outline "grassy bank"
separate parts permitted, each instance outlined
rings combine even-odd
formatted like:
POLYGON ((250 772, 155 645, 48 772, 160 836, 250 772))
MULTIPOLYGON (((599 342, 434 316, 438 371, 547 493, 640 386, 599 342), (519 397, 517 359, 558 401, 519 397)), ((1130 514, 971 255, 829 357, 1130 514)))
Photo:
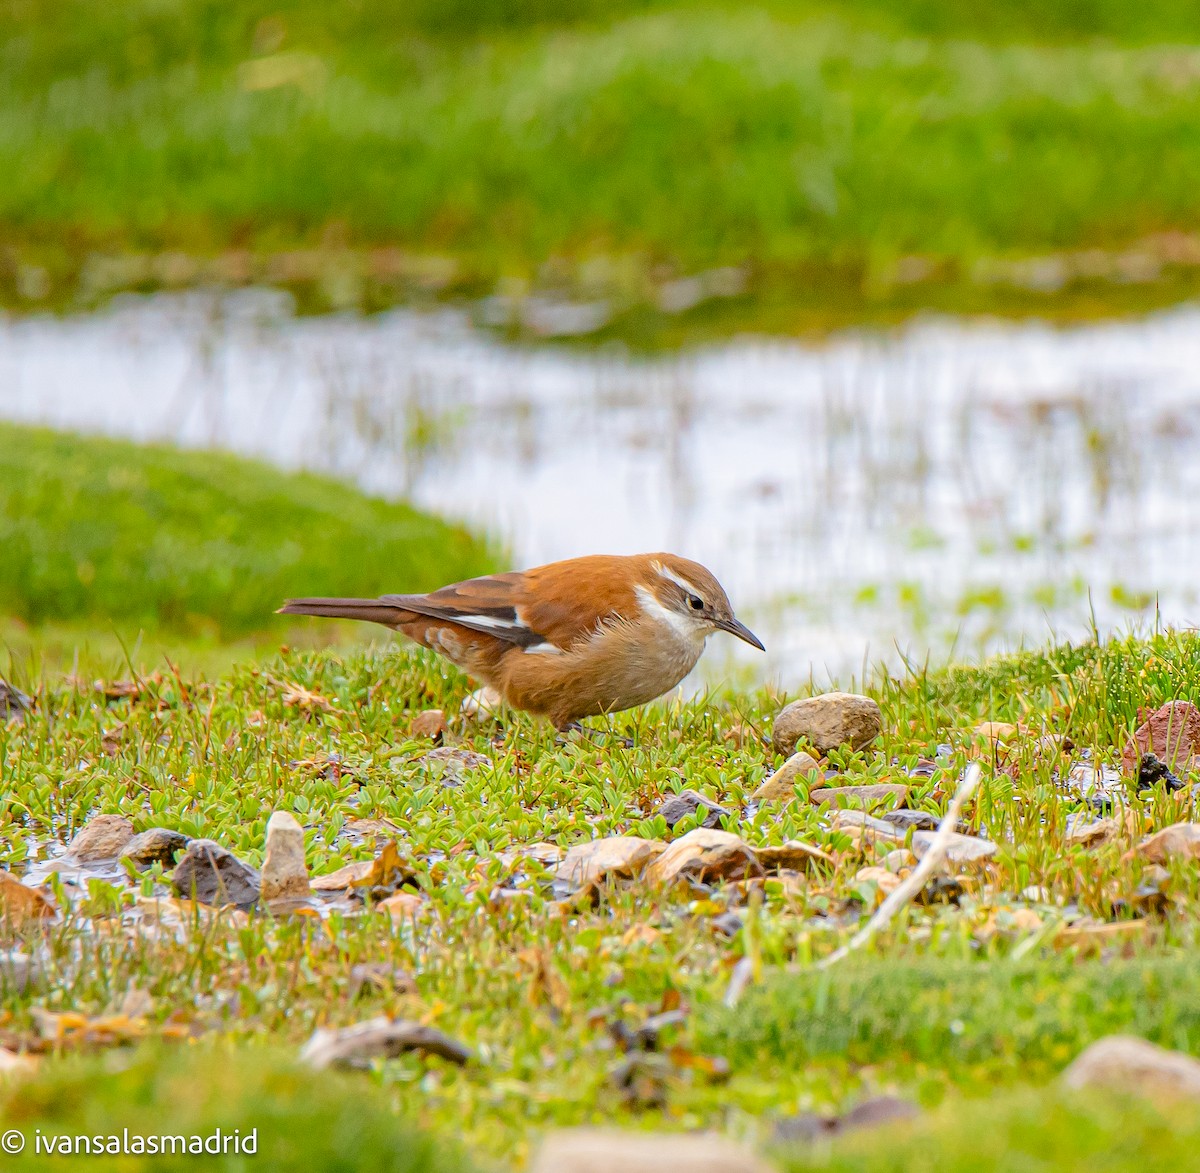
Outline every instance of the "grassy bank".
POLYGON ((0 615, 29 624, 90 625, 100 634, 117 629, 132 643, 140 628, 226 640, 272 629, 277 637, 287 630, 272 614, 285 598, 299 594, 375 594, 399 590, 425 590, 490 569, 493 555, 479 538, 405 505, 368 497, 351 487, 326 477, 284 473, 259 463, 230 456, 82 437, 0 423, 0 615))
POLYGON ((83 4, 5 0, 0 66, 1 242, 7 245, 7 299, 29 305, 108 287, 256 277, 309 287, 316 305, 426 294, 499 292, 519 299, 532 286, 580 299, 608 299, 612 313, 712 314, 711 304, 763 303, 774 327, 811 312, 814 287, 836 305, 911 307, 960 299, 970 307, 1062 296, 1083 313, 1102 288, 1192 290, 1200 264, 1199 230, 1200 149, 1192 132, 1200 113, 1193 13, 1175 0, 1139 5, 1005 2, 974 13, 946 0, 861 5, 828 0, 782 0, 756 8, 694 1, 581 6, 569 17, 541 2, 389 8, 370 1, 345 12, 310 3, 133 3, 110 11, 83 4), (732 271, 682 287, 673 279, 714 269, 732 271))
MULTIPOLYGON (((252 1064, 264 1042, 294 1054, 318 1025, 346 1025, 383 1013, 435 1026, 475 1050, 466 1067, 406 1054, 358 1077, 388 1092, 401 1123, 461 1139, 483 1168, 520 1168, 546 1129, 591 1121, 670 1129, 716 1128, 767 1148, 776 1120, 801 1110, 837 1111, 876 1091, 898 1092, 928 1112, 914 1125, 787 1156, 797 1169, 823 1162, 847 1169, 866 1152, 897 1169, 918 1150, 941 1168, 972 1168, 960 1122, 989 1119, 1015 1155, 987 1167, 1018 1168, 1021 1154, 1067 1169, 1072 1152, 1109 1153, 1107 1169, 1133 1168, 1137 1137, 1165 1156, 1187 1151, 1198 1124, 1187 1112, 1064 1097, 1052 1081, 1087 1041, 1113 1030, 1138 1031, 1172 1047, 1200 1051, 1200 1011, 1193 990, 1200 884, 1186 859, 1157 873, 1127 849, 1144 833, 1193 816, 1191 793, 1121 792, 1134 820, 1115 840, 1090 848, 1066 844, 1066 818, 1087 809, 1053 784, 1069 760, 1034 744, 1041 731, 1065 735, 1100 761, 1118 761, 1140 709, 1194 693, 1200 651, 1194 634, 1057 649, 877 686, 885 733, 871 749, 833 758, 846 784, 905 779, 909 808, 940 812, 963 764, 982 754, 987 779, 964 824, 1001 845, 986 868, 962 870, 953 900, 915 906, 856 960, 822 977, 807 968, 860 925, 879 895, 858 873, 876 853, 831 824, 802 781, 790 802, 755 806, 748 798, 777 760, 753 731, 767 729, 782 699, 767 691, 660 703, 612 721, 634 744, 567 741, 519 714, 480 726, 456 716, 469 684, 425 652, 287 653, 207 679, 168 676, 104 694, 74 678, 41 681, 35 711, 0 727, 0 865, 37 881, 61 844, 100 811, 217 840, 257 867, 270 810, 293 810, 305 828, 306 857, 313 875, 373 857, 394 837, 405 877, 401 905, 375 910, 341 902, 322 915, 207 913, 167 900, 159 864, 141 877, 95 872, 49 878, 60 919, 9 938, 39 965, 27 989, 3 986, 3 1044, 43 1051, 40 1080, 58 1080, 56 1051, 185 1036, 234 1048, 252 1064), (619 884, 594 901, 567 901, 553 882, 552 850, 612 834, 676 841, 697 819, 666 826, 659 803, 688 786, 725 808, 721 824, 755 848, 800 838, 825 850, 831 862, 748 886, 715 882, 672 890, 619 884), (1020 720, 1032 731, 999 768, 973 728, 981 719, 1020 720), (137 1020, 47 1044, 42 1011, 137 1020), (733 966, 748 956, 762 975, 733 1012, 721 1008, 733 966), (657 1050, 628 1042, 646 1018, 675 1007, 684 1020, 660 1025, 657 1050), (440 755, 415 718, 434 706, 449 714, 440 755), (1088 932, 1136 918, 1090 948, 1088 932), (905 774, 920 759, 937 760, 932 774, 905 774), (1146 884, 1162 899, 1137 904, 1146 884)), ((71 1118, 123 1120, 112 1098, 71 1118)), ((22 1119, 52 1118, 34 1089, 22 1119)))
POLYGON ((227 1048, 149 1048, 135 1057, 128 1054, 68 1059, 33 1081, 9 1081, 0 1087, 0 1113, 6 1129, 16 1129, 26 1141, 22 1156, 9 1158, 18 1169, 59 1169, 73 1157, 100 1171, 207 1169, 233 1172, 258 1164, 280 1171, 320 1170, 326 1173, 466 1173, 470 1161, 451 1143, 434 1141, 399 1123, 388 1095, 355 1080, 307 1071, 290 1056, 268 1046, 244 1053, 227 1048), (199 1138, 215 1147, 217 1135, 253 1145, 251 1153, 177 1152, 137 1158, 104 1147, 126 1142, 125 1129, 132 1138, 199 1138), (36 1152, 37 1142, 71 1145, 57 1155, 36 1152))

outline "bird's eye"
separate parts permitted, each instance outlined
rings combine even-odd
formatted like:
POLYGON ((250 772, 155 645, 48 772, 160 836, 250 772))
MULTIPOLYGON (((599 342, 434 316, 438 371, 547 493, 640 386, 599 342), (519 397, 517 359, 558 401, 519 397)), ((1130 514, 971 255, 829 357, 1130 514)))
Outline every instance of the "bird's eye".
POLYGON ((704 602, 700 597, 693 594, 688 596, 688 603, 691 609, 698 612, 704 610, 704 602))

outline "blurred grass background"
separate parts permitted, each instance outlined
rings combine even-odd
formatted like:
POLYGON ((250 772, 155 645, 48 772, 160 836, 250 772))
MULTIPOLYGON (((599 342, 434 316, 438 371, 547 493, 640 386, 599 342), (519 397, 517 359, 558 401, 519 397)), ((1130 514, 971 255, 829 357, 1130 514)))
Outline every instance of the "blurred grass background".
MULTIPOLYGON (((387 502, 327 477, 285 473, 253 461, 222 454, 134 444, 0 423, 0 614, 34 625, 90 623, 101 630, 114 623, 133 635, 140 628, 224 641, 274 628, 276 636, 286 628, 273 614, 287 597, 309 594, 376 594, 405 590, 422 591, 493 569, 499 554, 480 538, 400 502, 387 502)), ((16 633, 0 631, 9 647, 21 645, 16 633)))
POLYGON ((980 7, 939 0, 782 0, 751 6, 693 0, 503 0, 322 5, 306 0, 140 0, 102 7, 73 0, 0 0, 0 250, 11 296, 37 294, 78 275, 88 253, 173 249, 189 255, 388 245, 447 261, 436 283, 479 292, 507 279, 587 289, 635 289, 653 275, 743 265, 754 282, 787 273, 789 282, 870 289, 893 282, 906 257, 925 258, 919 274, 943 281, 966 277, 981 258, 1035 255, 1061 249, 1122 248, 1156 235, 1200 228, 1200 47, 1194 3, 1166 0, 1130 5, 1109 0, 1006 0, 980 7), (44 277, 22 282, 20 265, 32 258, 44 277))

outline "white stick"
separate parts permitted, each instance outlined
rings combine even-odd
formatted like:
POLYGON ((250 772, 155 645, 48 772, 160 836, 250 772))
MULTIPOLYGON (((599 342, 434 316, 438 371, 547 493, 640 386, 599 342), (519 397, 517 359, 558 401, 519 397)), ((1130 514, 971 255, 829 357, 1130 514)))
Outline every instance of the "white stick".
POLYGON ((928 849, 912 872, 884 901, 864 927, 846 944, 818 963, 814 968, 823 969, 832 966, 863 945, 883 927, 923 889, 927 880, 941 864, 946 854, 950 837, 954 830, 963 806, 976 788, 981 778, 981 771, 978 763, 973 763, 968 769, 946 812, 928 849))

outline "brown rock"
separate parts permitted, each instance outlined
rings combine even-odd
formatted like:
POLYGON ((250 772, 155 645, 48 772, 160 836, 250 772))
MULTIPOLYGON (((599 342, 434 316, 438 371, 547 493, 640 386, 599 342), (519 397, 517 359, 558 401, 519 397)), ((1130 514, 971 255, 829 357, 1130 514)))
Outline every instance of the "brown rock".
POLYGON ((13 928, 32 920, 55 917, 56 913, 55 905, 41 890, 29 887, 6 871, 0 871, 0 919, 13 928))
POLYGON ((1132 835, 1138 830, 1139 822, 1137 814, 1130 810, 1126 810, 1121 818, 1113 817, 1096 820, 1088 820, 1086 816, 1072 816, 1068 818, 1063 844, 1068 847, 1080 846, 1094 848, 1126 835, 1132 835))
POLYGON ((374 865, 374 860, 351 862, 331 873, 314 877, 310 884, 311 890, 317 892, 334 892, 346 890, 361 883, 370 873, 374 865))
POLYGON ((121 857, 129 859, 139 867, 147 867, 157 862, 169 868, 173 866, 177 855, 185 850, 189 841, 188 837, 176 831, 165 828, 155 827, 136 835, 128 841, 121 851, 121 857))
POLYGON ((381 1016, 343 1028, 318 1028, 301 1050, 300 1061, 318 1070, 333 1066, 368 1068, 372 1058, 394 1057, 411 1050, 437 1055, 461 1066, 474 1057, 471 1049, 431 1026, 381 1016))
POLYGON ((614 836, 575 845, 567 853, 556 872, 556 878, 576 888, 591 887, 609 878, 626 879, 636 876, 657 856, 665 850, 665 844, 632 836, 614 836))
POLYGON ((787 801, 795 797, 794 785, 797 780, 807 778, 814 770, 819 771, 820 766, 817 760, 804 750, 793 754, 772 774, 763 781, 750 797, 754 802, 787 801))
POLYGON ((413 718, 410 728, 410 734, 414 737, 421 737, 438 738, 444 733, 446 726, 446 716, 444 711, 440 709, 428 709, 420 712, 413 718))
POLYGON ((737 880, 763 875, 763 869, 753 851, 737 835, 723 831, 697 828, 672 843, 647 868, 646 879, 651 884, 670 885, 685 877, 702 882, 712 882, 718 880, 737 880))
POLYGON ((94 817, 75 835, 68 845, 68 852, 76 861, 85 862, 116 858, 135 835, 132 823, 121 815, 105 814, 94 817))
POLYGON ((377 909, 387 912, 393 922, 406 922, 412 920, 423 908, 425 903, 420 896, 409 892, 399 892, 378 903, 377 909))
POLYGON ((1053 943, 1057 949, 1076 949, 1082 957, 1100 953, 1115 946, 1125 946, 1139 943, 1146 935, 1149 923, 1145 918, 1125 921, 1107 922, 1084 920, 1064 927, 1055 935, 1053 943))
POLYGON ((398 825, 386 819, 364 818, 350 818, 343 827, 342 831, 350 840, 361 843, 371 838, 381 836, 388 838, 394 838, 401 834, 401 830, 398 825))
POLYGON ((815 862, 835 866, 836 862, 831 856, 814 846, 798 840, 790 840, 779 846, 766 846, 753 849, 759 864, 768 873, 785 869, 797 871, 808 870, 815 862))
POLYGON ((847 744, 853 749, 863 748, 878 736, 882 727, 881 712, 876 702, 864 696, 840 692, 833 692, 789 703, 777 716, 773 728, 773 742, 776 752, 789 755, 793 753, 798 741, 802 740, 822 755, 847 744))
POLYGON ((695 1173, 771 1173, 754 1154, 715 1134, 662 1134, 583 1129, 572 1129, 551 1133, 545 1140, 531 1167, 530 1173, 695 1173))
POLYGON ((1188 768, 1192 755, 1200 754, 1200 709, 1189 701, 1175 701, 1164 705, 1152 713, 1134 733, 1134 745, 1127 747, 1123 756, 1123 768, 1130 773, 1135 772, 1142 754, 1153 753, 1172 771, 1188 768))
POLYGON ((1200 1099, 1200 1061, 1183 1053, 1164 1049, 1135 1036, 1112 1035, 1100 1040, 1085 1049, 1064 1072, 1061 1078, 1065 1085, 1074 1089, 1102 1087, 1123 1095, 1133 1092, 1156 1098, 1200 1099))
POLYGON ((817 788, 810 792, 810 801, 817 805, 831 805, 841 807, 851 806, 864 808, 880 804, 894 797, 897 806, 902 805, 907 799, 909 789, 907 785, 894 783, 881 783, 858 786, 830 787, 817 788))
POLYGON ((261 876, 261 899, 271 901, 308 896, 310 889, 305 857, 303 828, 291 813, 284 811, 274 811, 267 823, 264 861, 261 876))
POLYGON ((1138 856, 1156 864, 1162 864, 1170 857, 1200 858, 1200 823, 1183 822, 1172 825, 1142 840, 1127 857, 1138 856))
POLYGON ((902 881, 896 874, 882 867, 872 866, 860 869, 854 876, 855 882, 871 882, 878 888, 881 898, 888 896, 898 887, 902 881))

